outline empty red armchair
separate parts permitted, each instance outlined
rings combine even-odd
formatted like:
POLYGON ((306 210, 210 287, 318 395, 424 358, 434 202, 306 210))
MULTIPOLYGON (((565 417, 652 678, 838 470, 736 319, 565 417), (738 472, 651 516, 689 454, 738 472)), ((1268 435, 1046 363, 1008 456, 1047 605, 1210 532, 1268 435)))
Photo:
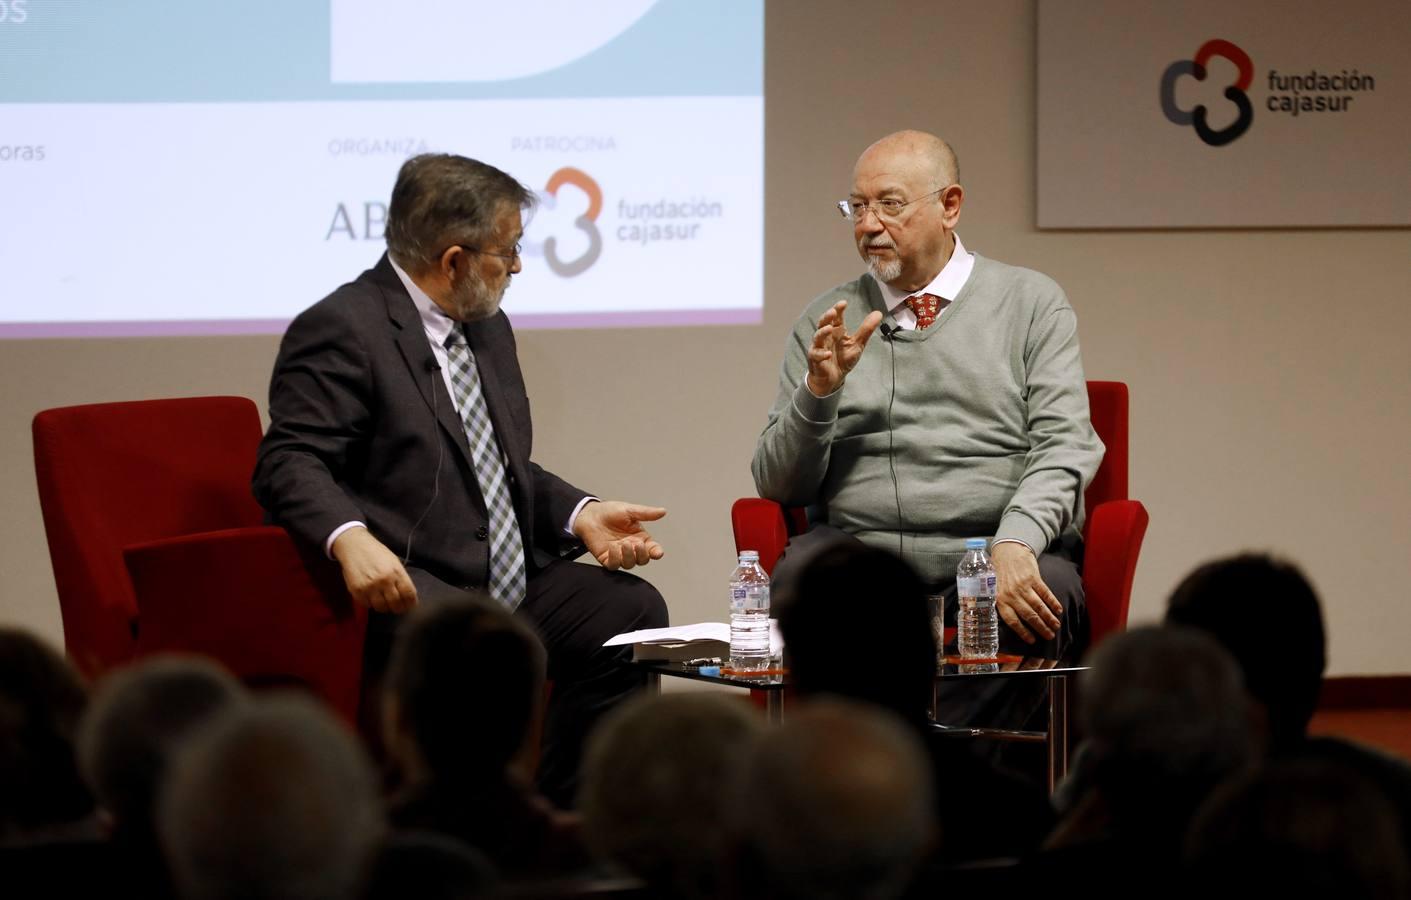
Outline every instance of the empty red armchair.
MULTIPOLYGON (((1126 628, 1135 569, 1149 518, 1143 504, 1128 497, 1128 389, 1124 382, 1088 381, 1091 423, 1106 447, 1104 458, 1085 494, 1086 522, 1082 573, 1091 630, 1090 646, 1096 646, 1106 635, 1126 628)), ((762 567, 771 572, 789 537, 806 530, 808 524, 803 508, 783 507, 773 501, 756 498, 737 499, 732 508, 732 522, 737 550, 757 549, 762 567)))
POLYGON ((350 601, 331 563, 303 559, 284 530, 262 524, 263 514, 248 488, 262 427, 253 401, 237 397, 207 397, 82 405, 43 411, 32 422, 37 482, 62 615, 67 653, 87 676, 96 677, 139 656, 167 650, 212 656, 250 684, 303 684, 325 699, 351 722, 356 720, 365 613, 350 601))

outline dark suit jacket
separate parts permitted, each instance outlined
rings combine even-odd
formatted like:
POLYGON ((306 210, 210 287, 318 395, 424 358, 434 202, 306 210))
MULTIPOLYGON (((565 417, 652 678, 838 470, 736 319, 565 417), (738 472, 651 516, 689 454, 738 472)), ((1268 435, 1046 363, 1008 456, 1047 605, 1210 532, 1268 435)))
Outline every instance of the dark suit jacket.
MULTIPOLYGON (((385 254, 378 264, 295 318, 282 340, 270 387, 270 426, 260 446, 253 482, 255 496, 277 523, 320 554, 327 535, 344 522, 360 520, 399 557, 404 555, 413 525, 424 515, 413 536, 408 562, 455 586, 484 586, 488 571, 487 515, 462 425, 444 383, 415 306, 385 254)), ((531 577, 537 566, 574 548, 561 530, 584 493, 531 462, 532 421, 511 328, 503 312, 464 328, 477 363, 496 438, 508 459, 508 475, 531 577)))

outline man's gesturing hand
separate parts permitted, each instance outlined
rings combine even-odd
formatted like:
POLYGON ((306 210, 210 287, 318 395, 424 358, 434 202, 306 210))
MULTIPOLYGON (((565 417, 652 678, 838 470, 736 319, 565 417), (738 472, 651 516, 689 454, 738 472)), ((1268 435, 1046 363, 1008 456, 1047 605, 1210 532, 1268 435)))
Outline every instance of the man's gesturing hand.
POLYGON ((996 601, 1001 619, 1026 643, 1034 644, 1036 633, 1045 640, 1053 639, 1059 627, 1059 617, 1063 611, 1061 604, 1041 578, 1036 558, 1026 546, 1014 542, 994 543, 991 554, 996 574, 996 601))
POLYGON ((572 530, 604 568, 611 569, 629 569, 663 557, 665 551, 642 526, 642 522, 659 520, 667 514, 664 508, 644 506, 617 501, 595 501, 587 504, 579 511, 572 530))
POLYGON ((333 544, 332 553, 339 563, 349 592, 356 602, 378 612, 404 614, 417 604, 417 592, 400 559, 365 528, 355 526, 340 534, 333 544))
POLYGON ((868 340, 881 323, 883 316, 875 310, 867 316, 854 333, 848 334, 843 323, 843 313, 848 301, 840 301, 821 316, 811 345, 807 353, 808 364, 807 385, 812 394, 820 397, 829 395, 842 386, 846 376, 856 365, 868 340))

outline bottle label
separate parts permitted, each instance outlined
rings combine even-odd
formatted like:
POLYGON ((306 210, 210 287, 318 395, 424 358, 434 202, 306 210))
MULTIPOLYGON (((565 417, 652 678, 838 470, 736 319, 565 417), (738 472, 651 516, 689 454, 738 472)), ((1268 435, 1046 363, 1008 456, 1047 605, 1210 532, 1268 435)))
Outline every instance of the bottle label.
POLYGON ((994 598, 996 594, 996 576, 992 574, 957 578, 957 595, 963 597, 977 597, 994 598))
POLYGON ((748 594, 748 590, 746 586, 742 584, 732 584, 730 590, 730 596, 731 608, 734 610, 742 610, 746 605, 748 594))

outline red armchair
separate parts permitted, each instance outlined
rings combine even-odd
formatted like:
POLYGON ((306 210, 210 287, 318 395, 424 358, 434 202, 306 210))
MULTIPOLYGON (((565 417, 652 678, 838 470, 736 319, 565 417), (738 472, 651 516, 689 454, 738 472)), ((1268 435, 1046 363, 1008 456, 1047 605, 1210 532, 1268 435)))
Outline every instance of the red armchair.
POLYGON ((84 405, 42 411, 33 421, 35 464, 41 505, 62 613, 67 652, 82 672, 93 678, 138 657, 165 650, 212 656, 251 684, 300 684, 312 689, 350 722, 356 722, 365 613, 349 600, 335 569, 318 561, 306 564, 283 529, 262 525, 263 515, 248 486, 262 429, 255 404, 244 397, 209 397, 84 405))
MULTIPOLYGON (((1091 646, 1096 646, 1107 634, 1125 629, 1135 568, 1150 516, 1139 501, 1128 499, 1128 388, 1122 382, 1091 381, 1087 382, 1092 425, 1107 448, 1102 464, 1085 493, 1086 518, 1084 560, 1082 574, 1091 629, 1091 646)), ((773 501, 756 498, 737 499, 731 510, 736 549, 757 549, 764 569, 771 572, 789 537, 807 529, 806 511, 798 507, 782 507, 773 501)))

